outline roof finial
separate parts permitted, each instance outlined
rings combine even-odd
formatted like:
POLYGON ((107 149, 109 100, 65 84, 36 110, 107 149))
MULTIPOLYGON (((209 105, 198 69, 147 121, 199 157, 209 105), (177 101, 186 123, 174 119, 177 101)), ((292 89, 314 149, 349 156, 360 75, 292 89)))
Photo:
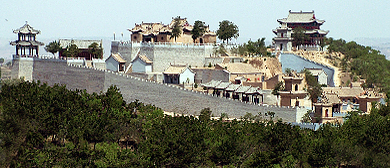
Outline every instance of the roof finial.
POLYGON ((28 21, 24 21, 26 22, 27 25, 28 23, 28 21))

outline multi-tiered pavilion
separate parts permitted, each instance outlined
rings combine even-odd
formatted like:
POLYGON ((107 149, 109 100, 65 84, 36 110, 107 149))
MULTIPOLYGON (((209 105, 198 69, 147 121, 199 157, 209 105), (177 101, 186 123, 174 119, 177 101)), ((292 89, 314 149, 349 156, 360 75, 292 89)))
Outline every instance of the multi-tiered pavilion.
POLYGON ((16 52, 15 56, 18 57, 38 57, 39 53, 39 46, 43 46, 45 44, 36 40, 36 34, 40 34, 40 30, 37 30, 32 27, 26 22, 27 23, 20 28, 13 31, 16 34, 18 34, 18 39, 9 43, 13 46, 16 46, 16 52))
POLYGON ((302 46, 298 46, 299 49, 312 50, 320 50, 320 45, 323 38, 327 35, 329 31, 320 30, 320 26, 326 21, 320 20, 315 17, 314 11, 308 12, 293 12, 290 10, 287 18, 280 19, 276 20, 281 24, 278 28, 273 30, 277 37, 273 38, 274 46, 275 44, 275 49, 282 51, 291 51, 293 47, 297 47, 297 44, 294 44, 294 40, 291 35, 294 34, 294 28, 302 27, 305 31, 305 33, 309 38, 303 42, 302 46))

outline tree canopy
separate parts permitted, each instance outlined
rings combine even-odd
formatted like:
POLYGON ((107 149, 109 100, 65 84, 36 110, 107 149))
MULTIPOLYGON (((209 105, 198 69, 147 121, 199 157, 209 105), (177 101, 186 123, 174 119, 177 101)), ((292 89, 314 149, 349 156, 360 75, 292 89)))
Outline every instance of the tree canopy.
POLYGON ((101 44, 99 47, 99 44, 98 44, 96 42, 92 43, 92 44, 88 46, 88 51, 90 54, 92 58, 96 58, 101 59, 103 58, 103 50, 101 44))
POLYGON ((66 57, 74 57, 79 56, 77 55, 81 52, 80 51, 77 46, 78 45, 72 44, 70 44, 70 45, 66 47, 67 48, 63 51, 63 55, 66 57))
POLYGON ((276 114, 270 110, 262 115, 260 112, 247 113, 241 120, 233 120, 225 123, 223 119, 211 120, 212 111, 208 108, 201 110, 199 118, 191 116, 164 116, 163 111, 152 105, 146 105, 136 100, 129 103, 124 101, 119 89, 112 85, 106 92, 90 94, 83 90, 69 90, 64 86, 55 85, 51 86, 37 82, 3 82, 0 94, 0 167, 390 167, 390 161, 390 108, 387 103, 378 107, 374 104, 370 115, 361 115, 356 112, 349 113, 344 124, 324 124, 316 131, 301 128, 282 121, 272 121, 276 114))
POLYGON ((309 40, 309 36, 305 34, 306 30, 302 27, 297 27, 293 29, 293 32, 291 36, 292 36, 293 40, 293 45, 296 46, 296 47, 301 45, 305 43, 305 41, 309 40))
POLYGON ((322 93, 322 88, 318 81, 309 70, 305 69, 304 68, 305 78, 306 82, 308 86, 308 88, 306 88, 312 102, 313 103, 317 102, 318 97, 320 97, 322 93))
POLYGON ((180 16, 176 16, 178 17, 174 18, 174 23, 172 31, 171 36, 170 38, 174 38, 176 43, 177 36, 178 37, 180 37, 182 32, 181 21, 181 20, 180 16))
POLYGON ((232 38, 238 38, 239 34, 239 31, 238 26, 234 24, 234 23, 227 20, 222 20, 224 21, 219 22, 219 28, 216 33, 219 39, 223 40, 223 44, 226 40, 228 44, 228 41, 232 38))
POLYGON ((205 32, 205 23, 201 21, 197 20, 198 21, 195 21, 193 28, 191 31, 193 41, 195 44, 195 40, 200 37, 202 37, 205 32))
POLYGON ((367 79, 363 87, 375 88, 387 94, 388 98, 390 95, 390 61, 386 59, 386 57, 377 50, 364 46, 360 45, 353 41, 347 42, 342 39, 335 40, 331 38, 328 39, 329 44, 328 49, 329 52, 339 52, 345 55, 338 61, 342 62, 340 64, 343 70, 349 72, 353 75, 356 75, 362 78, 367 79))
POLYGON ((51 42, 44 47, 44 49, 48 52, 52 53, 53 55, 61 50, 61 48, 60 43, 56 41, 53 41, 51 42))

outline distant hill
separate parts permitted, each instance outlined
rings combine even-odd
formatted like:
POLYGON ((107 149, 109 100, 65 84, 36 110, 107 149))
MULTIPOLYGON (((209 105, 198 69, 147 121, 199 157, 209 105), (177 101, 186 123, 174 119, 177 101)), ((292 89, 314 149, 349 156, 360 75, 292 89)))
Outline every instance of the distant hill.
POLYGON ((365 46, 369 46, 377 50, 381 51, 381 53, 385 55, 387 60, 390 60, 390 38, 369 38, 363 37, 365 38, 357 38, 353 41, 355 41, 360 44, 365 46))

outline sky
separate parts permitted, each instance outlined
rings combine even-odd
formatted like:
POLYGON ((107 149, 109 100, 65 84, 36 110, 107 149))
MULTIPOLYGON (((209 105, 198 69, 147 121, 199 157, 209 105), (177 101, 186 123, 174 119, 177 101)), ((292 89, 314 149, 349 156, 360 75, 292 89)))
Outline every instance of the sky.
POLYGON ((272 30, 280 26, 276 19, 287 18, 289 11, 314 11, 317 19, 326 20, 321 29, 330 31, 327 37, 332 37, 337 39, 342 38, 348 41, 363 37, 378 38, 390 38, 390 19, 387 18, 390 14, 390 3, 385 0, 377 0, 373 1, 361 0, 277 0, 197 0, 193 1, 143 0, 96 0, 92 1, 88 0, 1 0, 0 5, 0 55, 2 46, 9 45, 9 41, 16 39, 17 35, 11 31, 24 25, 26 21, 33 27, 41 31, 36 40, 58 39, 62 38, 85 39, 100 39, 104 37, 113 39, 114 31, 117 39, 130 40, 130 33, 127 29, 134 27, 135 23, 148 22, 161 22, 168 25, 173 17, 180 16, 188 20, 191 25, 197 20, 205 21, 212 31, 217 31, 220 21, 229 20, 239 27, 239 37, 232 42, 243 43, 249 40, 254 41, 264 36, 269 44, 274 36, 272 30))

